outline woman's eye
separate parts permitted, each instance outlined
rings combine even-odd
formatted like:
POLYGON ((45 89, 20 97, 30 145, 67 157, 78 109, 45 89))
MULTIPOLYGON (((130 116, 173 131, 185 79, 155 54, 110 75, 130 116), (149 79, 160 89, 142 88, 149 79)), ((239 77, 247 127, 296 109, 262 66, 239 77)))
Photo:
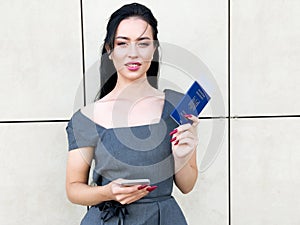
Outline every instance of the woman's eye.
POLYGON ((139 42, 138 45, 140 47, 148 47, 150 44, 151 43, 145 42, 139 42))
POLYGON ((125 42, 119 42, 118 41, 117 46, 124 46, 122 47, 127 46, 127 43, 125 42))

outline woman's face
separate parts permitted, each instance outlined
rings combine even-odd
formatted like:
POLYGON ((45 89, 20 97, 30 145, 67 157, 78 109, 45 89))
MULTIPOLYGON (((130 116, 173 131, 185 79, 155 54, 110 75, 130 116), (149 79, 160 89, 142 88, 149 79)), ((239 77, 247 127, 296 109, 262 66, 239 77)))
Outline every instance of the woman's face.
POLYGON ((114 43, 114 48, 110 56, 113 62, 118 74, 118 79, 122 79, 124 83, 125 82, 131 82, 142 77, 146 77, 146 73, 150 66, 153 56, 155 49, 153 38, 152 29, 148 23, 141 19, 137 17, 131 17, 121 21, 116 31, 114 43))

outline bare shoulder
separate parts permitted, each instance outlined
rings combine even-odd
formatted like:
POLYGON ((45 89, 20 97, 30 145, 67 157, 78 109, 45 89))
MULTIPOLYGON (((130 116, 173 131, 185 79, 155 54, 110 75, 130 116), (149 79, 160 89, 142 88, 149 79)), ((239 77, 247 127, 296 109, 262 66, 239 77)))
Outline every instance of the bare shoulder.
POLYGON ((80 110, 82 114, 91 119, 93 119, 93 118, 95 103, 90 103, 92 104, 89 104, 81 108, 80 110))
POLYGON ((109 121, 110 121, 111 110, 113 101, 106 99, 101 99, 97 101, 89 104, 84 107, 83 106, 80 110, 82 114, 91 120, 95 123, 101 126, 106 127, 110 125, 109 121))

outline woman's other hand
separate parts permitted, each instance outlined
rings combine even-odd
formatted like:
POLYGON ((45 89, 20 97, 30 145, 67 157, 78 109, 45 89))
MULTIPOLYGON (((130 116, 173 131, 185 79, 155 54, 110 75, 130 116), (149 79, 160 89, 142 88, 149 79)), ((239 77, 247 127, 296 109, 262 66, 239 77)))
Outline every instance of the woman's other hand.
POLYGON ((121 178, 116 180, 115 180, 108 184, 110 186, 111 194, 111 198, 116 201, 120 202, 122 204, 129 204, 138 200, 142 198, 148 194, 149 192, 153 191, 158 187, 156 186, 142 185, 124 186, 120 184, 121 178))

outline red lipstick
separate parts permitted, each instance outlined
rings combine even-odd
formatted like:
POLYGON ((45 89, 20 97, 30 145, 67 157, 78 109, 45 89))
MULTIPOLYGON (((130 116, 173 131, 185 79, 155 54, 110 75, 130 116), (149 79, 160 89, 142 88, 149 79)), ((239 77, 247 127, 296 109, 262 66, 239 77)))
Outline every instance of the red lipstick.
POLYGON ((128 70, 132 71, 136 71, 140 68, 141 64, 142 63, 136 62, 129 62, 124 65, 126 66, 128 70))

